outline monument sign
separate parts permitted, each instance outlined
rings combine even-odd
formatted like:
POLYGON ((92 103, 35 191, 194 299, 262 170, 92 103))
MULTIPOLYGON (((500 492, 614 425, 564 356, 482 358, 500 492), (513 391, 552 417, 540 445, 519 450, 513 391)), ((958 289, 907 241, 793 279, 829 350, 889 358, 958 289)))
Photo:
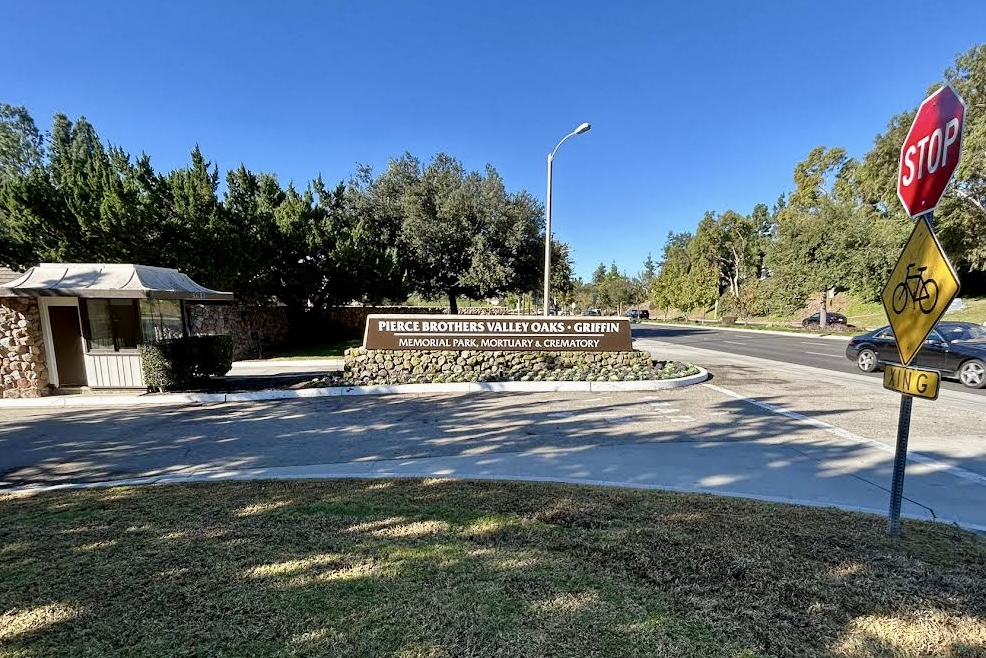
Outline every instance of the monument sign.
POLYGON ((518 351, 577 351, 592 352, 633 351, 629 319, 618 317, 432 315, 396 315, 370 314, 367 319, 363 347, 368 350, 435 350, 518 351))

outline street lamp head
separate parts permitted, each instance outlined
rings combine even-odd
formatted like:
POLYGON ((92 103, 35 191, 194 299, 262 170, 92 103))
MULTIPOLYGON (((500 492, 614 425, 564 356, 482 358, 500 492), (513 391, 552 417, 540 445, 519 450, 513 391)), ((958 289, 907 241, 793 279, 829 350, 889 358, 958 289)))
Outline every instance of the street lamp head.
POLYGON ((583 122, 575 129, 574 134, 581 134, 587 132, 591 129, 591 124, 587 122, 583 122))

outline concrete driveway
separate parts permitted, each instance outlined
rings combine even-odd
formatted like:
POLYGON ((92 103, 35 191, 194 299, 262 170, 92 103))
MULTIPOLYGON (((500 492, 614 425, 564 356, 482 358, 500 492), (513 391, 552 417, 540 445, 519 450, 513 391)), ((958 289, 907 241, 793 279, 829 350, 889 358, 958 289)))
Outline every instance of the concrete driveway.
MULTIPOLYGON (((747 359, 695 350, 689 353, 653 341, 642 345, 662 358, 681 358, 708 367, 715 377, 710 383, 666 391, 595 393, 497 393, 325 398, 166 408, 29 410, 3 409, 0 418, 0 486, 6 490, 105 482, 132 483, 234 478, 423 476, 551 480, 694 491, 867 510, 887 514, 899 396, 874 386, 873 381, 853 375, 820 377, 817 369, 785 370, 747 359)), ((953 403, 916 401, 903 513, 913 517, 943 519, 986 530, 986 414, 958 398, 953 403)))

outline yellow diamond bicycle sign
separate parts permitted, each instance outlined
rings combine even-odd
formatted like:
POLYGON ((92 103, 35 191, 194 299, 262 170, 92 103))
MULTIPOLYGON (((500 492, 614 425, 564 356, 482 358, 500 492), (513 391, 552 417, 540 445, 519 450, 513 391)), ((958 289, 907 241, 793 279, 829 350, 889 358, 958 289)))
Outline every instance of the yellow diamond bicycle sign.
POLYGON ((920 216, 882 292, 882 301, 894 335, 902 365, 908 365, 921 347, 931 330, 941 317, 959 291, 959 280, 925 216, 920 216))

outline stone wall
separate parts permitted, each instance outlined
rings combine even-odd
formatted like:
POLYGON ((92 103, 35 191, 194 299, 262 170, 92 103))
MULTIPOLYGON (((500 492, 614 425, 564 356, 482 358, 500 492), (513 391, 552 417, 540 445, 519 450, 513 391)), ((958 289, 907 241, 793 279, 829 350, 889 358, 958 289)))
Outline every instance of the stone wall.
MULTIPOLYGON (((347 334, 361 337, 365 331, 366 319, 369 314, 389 314, 393 315, 410 314, 449 314, 449 306, 341 306, 328 308, 325 316, 347 334)), ((510 312, 504 307, 480 307, 459 307, 459 315, 505 315, 510 312)))
POLYGON ((253 307, 225 304, 206 304, 186 303, 191 335, 229 334, 233 337, 234 345, 233 360, 256 359, 284 346, 288 340, 290 325, 286 307, 253 307))
POLYGON ((0 394, 4 398, 34 398, 48 395, 49 378, 41 331, 41 321, 38 300, 31 298, 0 298, 0 394))
POLYGON ((346 351, 345 366, 345 379, 356 384, 494 381, 517 380, 553 380, 552 371, 583 370, 594 378, 605 378, 608 370, 619 370, 622 374, 628 369, 638 370, 642 374, 653 369, 653 361, 649 352, 639 350, 619 352, 545 352, 373 350, 354 348, 346 351))
MULTIPOLYGON (((303 327, 292 327, 286 307, 255 307, 230 304, 206 304, 186 302, 191 335, 229 334, 234 338, 234 360, 263 358, 287 346, 292 336, 303 344, 329 336, 341 336, 362 337, 365 329, 366 317, 370 314, 448 314, 448 307, 396 306, 344 306, 328 308, 324 318, 310 317, 302 321, 310 323, 303 327)), ((464 315, 502 315, 508 312, 505 307, 463 307, 458 310, 464 315)))
POLYGON ((362 336, 365 329, 366 319, 369 314, 441 314, 447 312, 447 308, 435 307, 387 306, 340 306, 326 309, 326 318, 335 325, 346 335, 362 336))

